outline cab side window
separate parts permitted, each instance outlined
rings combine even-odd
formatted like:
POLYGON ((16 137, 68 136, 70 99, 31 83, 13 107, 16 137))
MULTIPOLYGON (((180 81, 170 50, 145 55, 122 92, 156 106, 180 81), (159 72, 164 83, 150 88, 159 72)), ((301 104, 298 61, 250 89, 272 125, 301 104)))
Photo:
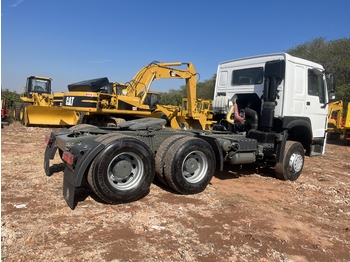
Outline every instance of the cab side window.
POLYGON ((317 71, 316 70, 308 69, 308 95, 314 96, 318 96, 319 98, 320 103, 325 103, 325 98, 324 83, 323 74, 321 73, 317 73, 317 71))

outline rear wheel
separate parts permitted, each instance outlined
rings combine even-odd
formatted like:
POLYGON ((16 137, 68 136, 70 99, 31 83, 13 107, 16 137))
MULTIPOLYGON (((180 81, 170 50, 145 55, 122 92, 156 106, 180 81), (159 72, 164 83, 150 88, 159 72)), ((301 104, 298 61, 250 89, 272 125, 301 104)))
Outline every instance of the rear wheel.
POLYGON ((15 121, 20 121, 20 112, 22 104, 23 103, 17 102, 15 104, 15 108, 13 112, 14 112, 13 116, 14 116, 15 121))
POLYGON ((162 142, 157 151, 155 159, 155 170, 157 178, 163 183, 163 184, 168 185, 165 180, 164 175, 165 158, 168 151, 171 146, 178 140, 184 137, 186 137, 182 135, 176 135, 168 138, 162 142))
POLYGON ((305 155, 303 146, 299 142, 293 141, 286 141, 285 149, 284 152, 284 156, 282 162, 276 164, 275 169, 275 173, 277 178, 283 180, 288 180, 293 181, 297 180, 301 173, 303 168, 305 155))
POLYGON ((87 179, 90 186, 96 195, 106 202, 111 204, 131 202, 140 199, 149 193, 150 187, 155 175, 155 168, 153 154, 146 144, 135 138, 122 135, 108 134, 100 137, 95 141, 99 141, 107 147, 94 159, 89 169, 87 179))
POLYGON ((192 137, 186 137, 176 141, 169 149, 165 158, 165 162, 164 173, 166 182, 176 191, 182 194, 195 194, 204 190, 209 183, 215 171, 215 157, 214 152, 210 145, 204 140, 192 137))

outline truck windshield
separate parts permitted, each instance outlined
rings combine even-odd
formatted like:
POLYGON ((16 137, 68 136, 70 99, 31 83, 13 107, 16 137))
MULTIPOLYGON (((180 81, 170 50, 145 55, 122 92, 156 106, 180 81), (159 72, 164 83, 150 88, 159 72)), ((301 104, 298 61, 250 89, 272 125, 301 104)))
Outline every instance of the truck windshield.
POLYGON ((261 84, 263 81, 263 67, 258 67, 254 68, 249 68, 245 69, 233 70, 232 75, 232 85, 252 85, 261 84))

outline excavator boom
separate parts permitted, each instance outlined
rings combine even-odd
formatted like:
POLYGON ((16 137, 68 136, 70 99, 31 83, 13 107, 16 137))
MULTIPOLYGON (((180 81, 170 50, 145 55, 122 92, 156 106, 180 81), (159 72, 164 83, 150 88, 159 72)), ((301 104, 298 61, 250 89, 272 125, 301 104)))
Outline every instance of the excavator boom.
POLYGON ((179 121, 184 124, 190 126, 196 122, 201 122, 195 126, 198 128, 206 129, 214 122, 207 123, 207 113, 204 114, 198 110, 196 94, 197 74, 193 64, 189 62, 172 62, 168 63, 160 62, 152 62, 139 70, 134 76, 132 80, 124 84, 115 83, 110 83, 107 77, 83 81, 68 85, 69 92, 65 93, 63 99, 63 108, 82 112, 86 113, 83 122, 97 125, 101 125, 101 121, 106 124, 104 118, 113 122, 113 118, 124 118, 128 120, 141 117, 158 117, 167 116, 169 121, 174 128, 180 128, 174 121, 179 121), (166 107, 159 105, 160 93, 151 92, 151 84, 158 79, 184 79, 186 82, 186 89, 187 93, 185 114, 177 107, 166 107), (105 92, 107 86, 113 86, 112 92, 105 92))

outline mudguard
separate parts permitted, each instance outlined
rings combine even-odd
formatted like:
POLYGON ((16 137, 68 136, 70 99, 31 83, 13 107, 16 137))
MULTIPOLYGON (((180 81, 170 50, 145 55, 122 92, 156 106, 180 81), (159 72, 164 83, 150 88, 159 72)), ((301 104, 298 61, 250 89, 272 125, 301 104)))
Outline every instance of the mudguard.
POLYGON ((79 187, 82 186, 83 179, 90 165, 93 160, 106 146, 89 138, 79 145, 72 147, 70 151, 73 155, 77 156, 76 162, 74 168, 67 164, 64 171, 63 184, 63 196, 70 208, 73 209, 75 208, 78 202, 77 193, 79 187))

